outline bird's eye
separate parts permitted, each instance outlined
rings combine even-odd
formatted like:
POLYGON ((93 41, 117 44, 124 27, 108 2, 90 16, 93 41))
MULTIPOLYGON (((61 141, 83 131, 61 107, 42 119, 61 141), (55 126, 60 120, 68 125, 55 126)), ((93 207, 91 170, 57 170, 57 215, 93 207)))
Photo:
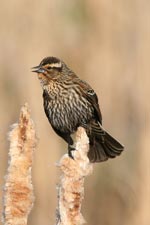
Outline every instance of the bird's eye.
POLYGON ((88 91, 89 96, 90 95, 94 95, 95 94, 94 90, 90 89, 88 91))
POLYGON ((49 70, 52 68, 50 66, 46 68, 49 70))

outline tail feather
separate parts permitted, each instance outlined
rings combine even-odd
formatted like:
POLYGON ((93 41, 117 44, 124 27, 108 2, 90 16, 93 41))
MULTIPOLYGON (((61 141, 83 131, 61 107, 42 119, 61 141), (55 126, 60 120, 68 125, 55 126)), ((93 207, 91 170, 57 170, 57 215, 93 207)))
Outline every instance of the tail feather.
POLYGON ((99 131, 97 126, 95 130, 95 125, 94 127, 94 131, 92 137, 92 141, 90 141, 90 149, 88 155, 90 162, 100 162, 105 161, 109 158, 113 158, 121 154, 121 153, 124 149, 124 147, 123 145, 119 143, 119 141, 114 138, 101 127, 103 126, 99 126, 99 131), (99 132, 96 132, 97 131, 99 132))
POLYGON ((106 161, 108 158, 106 154, 104 149, 100 143, 96 142, 94 144, 90 145, 90 149, 88 153, 88 155, 90 162, 99 162, 106 161))

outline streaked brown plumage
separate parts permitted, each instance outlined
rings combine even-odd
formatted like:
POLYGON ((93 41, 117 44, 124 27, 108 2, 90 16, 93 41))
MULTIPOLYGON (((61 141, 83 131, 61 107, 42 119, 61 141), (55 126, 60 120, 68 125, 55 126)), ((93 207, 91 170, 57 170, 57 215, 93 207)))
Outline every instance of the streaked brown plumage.
POLYGON ((93 89, 86 82, 81 80, 74 72, 70 70, 64 62, 57 58, 53 57, 47 57, 42 60, 39 66, 33 68, 33 72, 36 72, 41 83, 43 90, 44 109, 47 117, 51 125, 57 134, 63 138, 68 144, 69 155, 72 157, 71 151, 74 150, 73 145, 73 140, 71 136, 77 129, 79 126, 83 126, 86 130, 90 141, 90 148, 88 156, 91 162, 99 162, 107 160, 109 158, 113 158, 118 155, 123 151, 124 147, 115 139, 111 135, 106 132, 102 126, 102 118, 98 102, 97 96, 93 89))

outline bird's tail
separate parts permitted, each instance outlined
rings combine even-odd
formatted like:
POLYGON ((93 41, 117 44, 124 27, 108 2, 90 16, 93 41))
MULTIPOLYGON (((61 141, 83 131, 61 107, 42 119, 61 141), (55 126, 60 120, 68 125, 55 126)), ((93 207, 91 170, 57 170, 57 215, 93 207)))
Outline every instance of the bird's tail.
POLYGON ((107 132, 104 130, 100 124, 93 125, 95 126, 92 126, 91 133, 92 140, 90 137, 90 149, 88 155, 90 162, 101 162, 106 160, 109 158, 113 158, 121 154, 121 153, 124 149, 124 146, 121 144, 107 132))

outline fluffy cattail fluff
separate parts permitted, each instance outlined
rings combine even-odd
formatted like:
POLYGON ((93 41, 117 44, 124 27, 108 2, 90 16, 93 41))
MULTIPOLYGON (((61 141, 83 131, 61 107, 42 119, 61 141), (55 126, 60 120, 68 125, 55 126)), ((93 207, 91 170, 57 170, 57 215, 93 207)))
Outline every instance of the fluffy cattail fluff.
POLYGON ((10 145, 9 154, 9 163, 7 173, 5 180, 4 193, 3 191, 4 196, 3 219, 4 225, 27 225, 27 219, 32 207, 34 199, 31 175, 31 171, 33 158, 33 154, 35 147, 36 143, 36 139, 34 125, 32 119, 30 118, 30 114, 27 103, 21 109, 20 117, 18 124, 14 125, 12 130, 9 134, 10 145))
POLYGON ((87 156, 89 149, 89 140, 84 129, 84 128, 79 127, 76 136, 76 145, 75 149, 77 150, 73 152, 74 161, 67 155, 64 155, 60 161, 58 165, 60 168, 62 173, 59 184, 57 189, 58 191, 58 200, 57 217, 56 225, 81 225, 85 223, 85 221, 81 213, 81 204, 84 197, 84 185, 85 177, 91 174, 93 170, 93 164, 90 163, 88 158, 87 156))

